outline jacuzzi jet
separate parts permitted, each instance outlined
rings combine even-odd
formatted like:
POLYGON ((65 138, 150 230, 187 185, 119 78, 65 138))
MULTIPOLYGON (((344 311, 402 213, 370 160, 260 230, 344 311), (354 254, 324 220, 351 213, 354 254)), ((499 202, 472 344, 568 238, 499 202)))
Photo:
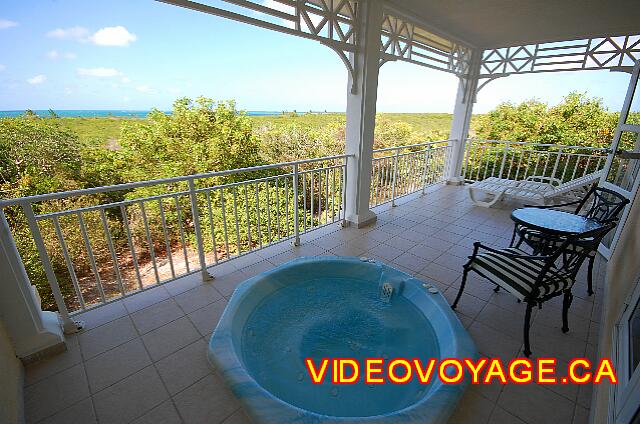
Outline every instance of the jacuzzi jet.
POLYGON ((297 379, 298 381, 302 381, 304 379, 304 375, 301 371, 299 374, 298 372, 297 379))
POLYGON ((338 389, 334 387, 330 392, 331 396, 336 397, 338 394, 338 389))
POLYGON ((380 299, 386 303, 389 303, 393 294, 394 289, 392 285, 387 282, 382 284, 380 295, 380 299))

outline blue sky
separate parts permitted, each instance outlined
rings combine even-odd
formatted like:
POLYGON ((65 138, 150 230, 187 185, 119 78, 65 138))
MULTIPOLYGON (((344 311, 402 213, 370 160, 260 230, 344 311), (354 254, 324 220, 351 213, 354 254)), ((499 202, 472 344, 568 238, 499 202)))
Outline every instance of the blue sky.
MULTIPOLYGON (((218 100, 235 99, 239 108, 249 110, 316 110, 345 111, 346 105, 347 72, 335 53, 318 43, 148 0, 125 1, 121 0, 26 0, 18 2, 5 2, 0 10, 0 110, 45 109, 168 109, 176 97, 204 95, 218 100)), ((486 112, 502 101, 518 102, 533 97, 554 104, 571 91, 581 91, 603 99, 606 106, 613 110, 620 110, 629 79, 629 75, 604 71, 586 71, 514 76, 493 81, 480 92, 474 112, 486 112)), ((406 63, 386 63, 381 69, 379 85, 378 110, 382 112, 452 112, 457 83, 455 76, 406 63)))

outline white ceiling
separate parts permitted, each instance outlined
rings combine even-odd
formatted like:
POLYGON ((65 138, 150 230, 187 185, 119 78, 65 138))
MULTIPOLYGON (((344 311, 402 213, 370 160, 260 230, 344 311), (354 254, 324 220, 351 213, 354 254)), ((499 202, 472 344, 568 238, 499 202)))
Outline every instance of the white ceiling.
POLYGON ((388 0, 391 5, 395 4, 431 27, 475 46, 485 48, 502 47, 612 35, 640 34, 640 0, 450 0, 388 0))

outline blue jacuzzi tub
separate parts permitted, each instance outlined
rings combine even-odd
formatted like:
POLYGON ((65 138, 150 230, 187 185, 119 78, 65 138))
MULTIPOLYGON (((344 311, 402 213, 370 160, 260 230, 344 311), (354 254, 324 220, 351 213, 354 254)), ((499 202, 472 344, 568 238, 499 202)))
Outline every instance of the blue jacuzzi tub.
POLYGON ((397 423, 445 423, 454 410, 468 383, 448 385, 438 381, 436 373, 429 384, 421 384, 416 377, 406 384, 366 384, 363 377, 354 385, 334 385, 331 381, 331 364, 322 384, 312 384, 304 358, 312 358, 317 367, 322 358, 353 358, 359 360, 363 371, 365 358, 419 358, 425 363, 431 358, 476 358, 477 354, 474 344, 442 295, 411 276, 378 262, 342 257, 298 258, 243 282, 233 294, 211 338, 208 353, 210 362, 218 369, 251 417, 259 423, 374 422, 397 423))

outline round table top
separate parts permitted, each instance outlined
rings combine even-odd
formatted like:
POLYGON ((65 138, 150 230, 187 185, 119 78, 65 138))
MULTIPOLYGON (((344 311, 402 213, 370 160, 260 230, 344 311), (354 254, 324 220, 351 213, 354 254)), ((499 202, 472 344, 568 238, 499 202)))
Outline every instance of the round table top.
POLYGON ((602 227, 602 224, 595 220, 571 213, 550 209, 530 207, 514 209, 511 215, 512 220, 527 227, 535 229, 548 234, 562 235, 579 234, 595 230, 602 227))

